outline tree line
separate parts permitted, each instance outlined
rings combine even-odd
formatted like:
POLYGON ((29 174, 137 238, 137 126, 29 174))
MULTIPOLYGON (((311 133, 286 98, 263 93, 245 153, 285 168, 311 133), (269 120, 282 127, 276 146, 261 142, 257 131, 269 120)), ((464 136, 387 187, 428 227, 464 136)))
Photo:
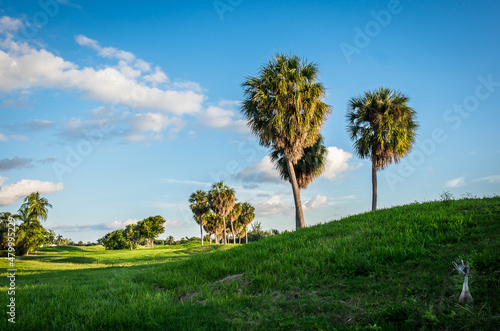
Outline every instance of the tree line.
POLYGON ((165 232, 164 224, 166 221, 162 216, 158 215, 154 216, 151 216, 140 221, 136 224, 130 224, 125 227, 126 228, 113 231, 98 239, 98 243, 102 244, 107 250, 113 250, 129 248, 132 250, 138 248, 140 241, 145 241, 147 248, 154 248, 154 240, 161 234, 165 232))
POLYGON ((12 215, 10 212, 0 212, 0 245, 2 250, 7 249, 9 240, 9 227, 12 228, 9 224, 10 219, 14 219, 14 241, 17 256, 29 255, 29 253, 42 246, 51 244, 62 245, 68 244, 71 240, 63 237, 62 235, 58 235, 52 230, 48 230, 43 227, 42 222, 46 221, 48 216, 48 208, 53 208, 46 198, 40 196, 39 192, 33 192, 25 198, 17 213, 12 215))
POLYGON ((237 202, 235 191, 226 185, 222 181, 212 185, 212 189, 207 192, 198 190, 190 195, 189 199, 190 207, 193 213, 193 218, 200 226, 200 233, 201 245, 204 245, 203 230, 206 231, 209 237, 210 244, 212 244, 212 235, 217 244, 221 242, 224 244, 229 243, 228 234, 230 232, 232 236, 233 243, 236 243, 236 238, 238 235, 240 244, 243 236, 248 244, 248 225, 252 222, 255 217, 255 208, 247 202, 237 202))

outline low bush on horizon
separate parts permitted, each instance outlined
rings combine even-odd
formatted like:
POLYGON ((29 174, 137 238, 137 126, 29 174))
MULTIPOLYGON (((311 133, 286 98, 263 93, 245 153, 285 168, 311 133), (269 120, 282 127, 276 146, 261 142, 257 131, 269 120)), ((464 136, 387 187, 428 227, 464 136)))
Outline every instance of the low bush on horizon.
MULTIPOLYGON (((126 330, 172 329, 179 330, 266 329, 324 330, 329 329, 440 329, 493 330, 500 329, 500 197, 418 203, 356 215, 335 221, 269 237, 246 245, 206 245, 202 247, 194 241, 186 244, 131 251, 105 251, 97 246, 68 250, 53 248, 41 249, 39 255, 16 261, 16 328, 24 329, 82 330, 87 329, 126 330), (452 263, 461 260, 470 264, 472 272, 469 284, 474 303, 457 305, 464 278, 453 269, 452 263)), ((8 302, 6 272, 2 276, 1 302, 8 302)), ((8 260, 2 259, 0 265, 6 269, 8 260)))

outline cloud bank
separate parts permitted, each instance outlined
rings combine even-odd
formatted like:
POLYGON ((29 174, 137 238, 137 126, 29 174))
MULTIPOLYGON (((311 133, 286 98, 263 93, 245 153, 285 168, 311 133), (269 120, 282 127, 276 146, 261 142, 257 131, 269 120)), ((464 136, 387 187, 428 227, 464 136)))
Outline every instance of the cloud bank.
POLYGON ((61 183, 46 182, 37 180, 24 179, 15 183, 11 184, 4 185, 3 186, 4 182, 8 179, 0 176, 0 185, 2 185, 0 188, 0 206, 13 205, 19 199, 24 198, 30 194, 34 192, 38 192, 41 194, 49 194, 61 191, 64 189, 64 185, 61 183))

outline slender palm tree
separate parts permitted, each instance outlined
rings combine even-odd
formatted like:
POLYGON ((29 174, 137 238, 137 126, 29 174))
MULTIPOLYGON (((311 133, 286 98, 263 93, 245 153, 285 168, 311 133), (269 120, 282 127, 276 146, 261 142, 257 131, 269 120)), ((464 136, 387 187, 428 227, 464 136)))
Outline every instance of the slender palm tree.
POLYGON ((192 193, 189 199, 190 207, 194 215, 194 219, 200 226, 200 231, 201 245, 204 246, 203 237, 203 227, 206 223, 206 218, 204 217, 210 209, 210 205, 208 201, 208 196, 206 192, 202 190, 197 190, 196 192, 192 193))
POLYGON ((233 208, 229 214, 228 213, 227 219, 229 222, 231 227, 231 231, 233 238, 233 245, 235 242, 235 236, 234 221, 236 221, 240 215, 242 211, 242 207, 241 203, 235 203, 234 207, 233 208))
POLYGON ((246 243, 248 243, 248 225, 251 224, 255 217, 255 209, 250 203, 246 202, 242 204, 242 211, 238 219, 238 223, 239 221, 245 227, 245 231, 246 243))
POLYGON ((33 192, 24 199, 24 203, 22 204, 20 209, 26 209, 31 215, 33 219, 39 220, 46 221, 48 216, 48 207, 53 208, 46 198, 40 196, 39 192, 33 192))
POLYGON ((236 201, 235 194, 234 190, 223 184, 222 180, 221 182, 214 184, 208 194, 208 198, 211 209, 219 216, 222 218, 224 235, 223 242, 225 245, 227 241, 226 220, 227 215, 230 213, 234 206, 236 201))
POLYGON ((350 100, 346 117, 348 121, 347 131, 354 142, 354 151, 361 158, 370 158, 372 163, 372 211, 377 209, 377 172, 393 162, 397 163, 410 152, 414 144, 418 125, 416 121, 416 112, 408 104, 409 98, 401 92, 382 87, 377 90, 367 92, 362 96, 355 97, 350 100))
POLYGON ((299 161, 303 154, 304 149, 314 144, 318 139, 319 132, 327 116, 331 111, 330 107, 322 101, 325 95, 325 87, 317 81, 318 75, 318 67, 316 63, 310 63, 301 60, 298 56, 277 54, 267 65, 262 67, 257 77, 247 77, 243 85, 245 98, 242 105, 242 111, 250 128, 259 138, 261 145, 282 150, 284 155, 292 186, 296 211, 296 228, 305 227, 305 223, 300 196, 300 192, 293 165, 299 161))

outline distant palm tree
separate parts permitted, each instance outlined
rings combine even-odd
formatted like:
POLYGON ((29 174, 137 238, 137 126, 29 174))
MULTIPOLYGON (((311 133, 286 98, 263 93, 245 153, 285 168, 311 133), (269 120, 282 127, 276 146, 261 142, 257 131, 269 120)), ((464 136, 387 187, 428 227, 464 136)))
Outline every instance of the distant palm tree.
POLYGON ((238 223, 239 221, 245 227, 245 231, 246 243, 248 243, 248 225, 251 224, 255 217, 255 209, 250 203, 246 202, 242 204, 242 211, 238 219, 238 223))
POLYGON ((33 219, 39 220, 46 221, 48 216, 48 207, 53 208, 46 198, 40 196, 39 192, 33 192, 24 199, 24 203, 21 205, 20 209, 26 209, 33 219))
POLYGON ((210 210, 210 205, 208 201, 208 196, 206 192, 202 190, 197 190, 196 192, 192 193, 189 199, 190 207, 194 215, 195 220, 200 226, 200 231, 201 245, 204 246, 203 237, 203 227, 206 223, 206 218, 204 217, 206 213, 210 210))
POLYGON ((234 221, 236 221, 240 215, 242 211, 242 207, 241 203, 235 203, 234 207, 233 208, 229 214, 228 213, 227 219, 229 222, 231 227, 231 231, 233 238, 233 245, 235 242, 235 238, 234 221))
POLYGON ((305 227, 305 223, 300 196, 300 192, 293 165, 299 161, 303 154, 304 149, 314 144, 318 139, 320 129, 331 109, 328 105, 321 101, 325 95, 325 87, 317 81, 318 75, 317 64, 304 62, 298 56, 277 54, 266 66, 262 67, 258 77, 248 77, 243 84, 245 98, 242 107, 242 111, 247 120, 247 124, 259 138, 261 145, 278 149, 283 151, 292 186, 296 211, 296 228, 305 227))
POLYGON ((239 218, 235 221, 234 222, 234 230, 239 239, 239 244, 241 244, 241 240, 242 236, 246 233, 246 226, 241 222, 239 218))
POLYGON ((16 229, 16 248, 19 255, 29 255, 29 253, 33 248, 37 247, 42 244, 45 238, 45 230, 38 219, 36 213, 29 208, 29 204, 24 203, 20 208, 14 218, 22 222, 16 229))
POLYGON ((235 204, 236 200, 235 194, 234 190, 223 184, 222 180, 221 182, 214 184, 208 194, 208 198, 211 209, 219 216, 222 218, 224 235, 223 243, 226 244, 227 240, 226 232, 226 218, 233 208, 235 204))
MULTIPOLYGON (((9 225, 9 221, 10 221, 12 217, 14 219, 13 215, 9 212, 0 212, 0 249, 8 249, 9 229, 13 226, 9 225)), ((16 227, 14 223, 13 231, 14 229, 14 234, 17 227, 16 227)))
POLYGON ((205 222, 204 228, 206 232, 210 234, 210 241, 212 233, 215 237, 215 241, 217 245, 221 241, 219 240, 219 236, 223 233, 223 222, 222 218, 217 215, 211 210, 204 216, 204 217, 206 221, 205 222))
POLYGON ((347 116, 348 124, 347 128, 351 139, 354 143, 354 151, 360 158, 370 158, 372 162, 372 211, 377 209, 377 171, 383 169, 389 164, 393 162, 397 163, 403 157, 410 152, 414 144, 418 125, 416 121, 416 113, 408 104, 409 98, 400 92, 381 87, 377 90, 367 92, 362 96, 352 98, 349 102, 347 116))

